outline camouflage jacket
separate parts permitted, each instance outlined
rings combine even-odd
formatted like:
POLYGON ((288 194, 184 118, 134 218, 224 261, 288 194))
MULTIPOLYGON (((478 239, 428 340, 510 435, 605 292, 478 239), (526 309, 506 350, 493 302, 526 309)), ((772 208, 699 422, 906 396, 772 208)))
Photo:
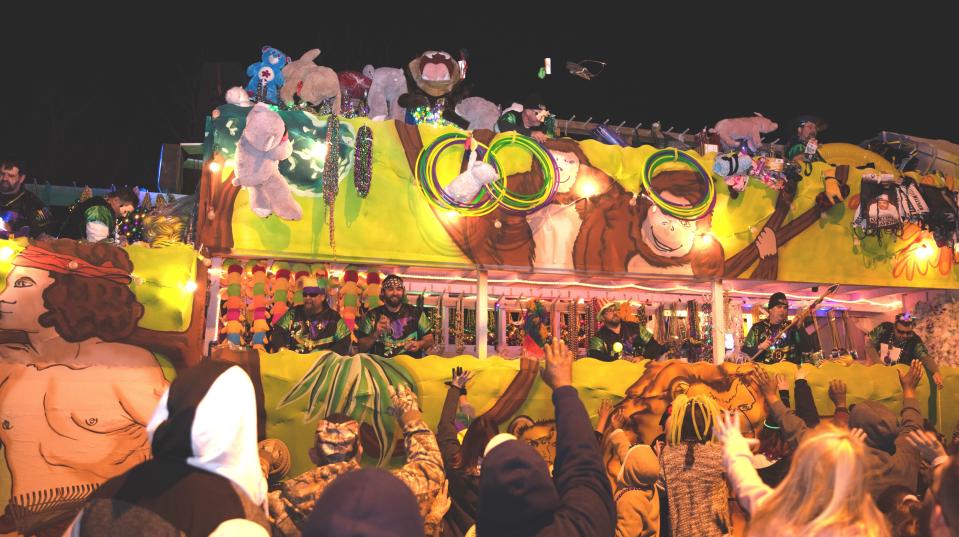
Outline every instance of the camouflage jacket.
MULTIPOLYGON (((334 463, 312 469, 294 478, 282 482, 280 489, 269 493, 268 502, 270 516, 274 524, 274 535, 288 537, 301 535, 300 528, 312 511, 317 501, 327 486, 338 476, 360 468, 356 460, 334 463)), ((421 417, 404 421, 402 426, 407 459, 403 467, 393 470, 393 474, 406 484, 417 498, 421 514, 425 521, 436 496, 445 481, 445 474, 439 448, 435 437, 421 417)), ((435 528, 427 527, 427 536, 435 528)))

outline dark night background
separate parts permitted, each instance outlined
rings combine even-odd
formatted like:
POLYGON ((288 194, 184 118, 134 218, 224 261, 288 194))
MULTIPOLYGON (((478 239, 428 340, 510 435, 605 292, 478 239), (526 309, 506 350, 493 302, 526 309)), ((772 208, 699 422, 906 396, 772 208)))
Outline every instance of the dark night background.
POLYGON ((31 181, 98 186, 125 184, 154 187, 161 142, 201 142, 204 118, 223 96, 214 96, 214 63, 220 62, 223 88, 245 84, 247 77, 229 75, 258 60, 261 45, 273 45, 295 59, 314 46, 323 50, 317 62, 339 70, 360 70, 366 64, 401 67, 424 50, 469 51, 472 92, 505 106, 533 91, 543 94, 558 117, 648 124, 659 119, 664 127, 697 130, 720 119, 761 112, 782 124, 800 113, 824 116, 831 126, 820 139, 857 143, 884 130, 959 141, 956 113, 956 39, 944 16, 918 5, 914 12, 866 9, 840 17, 833 11, 841 6, 809 7, 796 3, 792 12, 772 13, 768 3, 752 8, 729 3, 708 12, 687 3, 653 15, 643 3, 582 2, 576 11, 551 2, 532 8, 495 10, 490 3, 433 3, 384 10, 371 4, 341 2, 335 10, 328 4, 212 4, 207 10, 161 3, 132 8, 68 13, 50 5, 45 12, 4 17, 0 157, 14 156, 28 160, 31 181), (588 59, 608 61, 605 71, 590 82, 566 73, 564 62, 588 59), (553 75, 541 81, 535 75, 545 56, 552 57, 553 75))

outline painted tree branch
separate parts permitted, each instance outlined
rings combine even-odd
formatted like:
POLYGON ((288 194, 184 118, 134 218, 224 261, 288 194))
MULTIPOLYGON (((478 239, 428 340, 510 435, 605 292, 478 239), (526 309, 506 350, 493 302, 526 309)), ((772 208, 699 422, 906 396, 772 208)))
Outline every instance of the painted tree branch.
POLYGON ((201 188, 198 205, 197 242, 204 245, 214 254, 229 254, 233 247, 232 224, 232 218, 235 202, 241 187, 234 186, 232 182, 232 176, 227 178, 217 177, 205 167, 200 185, 209 185, 209 188, 201 188))
POLYGON ((523 357, 520 363, 520 370, 504 392, 491 409, 483 415, 488 416, 498 425, 504 422, 518 410, 526 401, 539 370, 538 361, 534 359, 523 357))

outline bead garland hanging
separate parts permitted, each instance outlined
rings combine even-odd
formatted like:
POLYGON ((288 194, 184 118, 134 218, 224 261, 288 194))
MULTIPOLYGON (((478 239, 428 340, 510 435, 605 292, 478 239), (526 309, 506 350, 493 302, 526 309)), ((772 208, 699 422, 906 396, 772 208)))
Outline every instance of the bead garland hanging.
POLYGON ((464 312, 464 301, 463 296, 461 293, 457 301, 454 325, 454 338, 456 355, 458 356, 463 354, 465 349, 464 332, 465 325, 464 312))
POLYGON ((589 343, 595 334, 596 328, 596 315, 597 307, 596 309, 597 300, 594 298, 586 303, 586 326, 585 335, 587 348, 589 348, 589 343))
POLYGON ((447 341, 442 336, 442 322, 445 311, 445 293, 441 293, 439 299, 433 326, 432 325, 435 340, 438 342, 436 353, 441 356, 445 354, 447 341))
POLYGON ((323 196, 329 212, 329 243, 335 257, 335 226, 334 222, 335 208, 335 200, 338 193, 339 179, 339 153, 340 147, 339 118, 334 114, 329 117, 326 134, 327 152, 323 172, 323 196))
POLYGON ((578 358, 579 356, 578 336, 579 328, 577 308, 577 300, 571 299, 568 305, 568 309, 567 313, 568 317, 567 328, 567 347, 574 353, 574 358, 578 358))
POLYGON ((701 338, 699 327, 699 322, 698 303, 694 300, 687 301, 687 317, 689 326, 688 336, 692 339, 700 340, 701 338))
POLYGON ((354 173, 354 185, 360 198, 365 198, 370 191, 372 175, 372 158, 373 136, 372 130, 369 126, 363 125, 358 131, 355 144, 354 173))

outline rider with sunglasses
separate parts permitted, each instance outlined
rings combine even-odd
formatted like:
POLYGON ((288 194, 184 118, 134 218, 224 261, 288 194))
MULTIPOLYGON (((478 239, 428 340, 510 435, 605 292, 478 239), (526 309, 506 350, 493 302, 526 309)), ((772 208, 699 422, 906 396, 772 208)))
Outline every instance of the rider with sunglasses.
POLYGON ((880 324, 867 335, 866 349, 869 360, 874 363, 881 362, 887 365, 902 364, 908 365, 914 360, 920 360, 927 371, 932 374, 932 379, 940 389, 943 385, 943 381, 939 366, 932 358, 921 339, 914 331, 915 317, 909 313, 903 313, 896 316, 895 322, 885 322, 880 324))
POLYGON ((331 350, 341 355, 349 354, 351 339, 350 331, 339 314, 328 305, 325 281, 320 281, 312 277, 307 277, 302 280, 304 303, 288 310, 274 326, 270 335, 271 351, 275 352, 284 347, 303 354, 324 350, 331 350))

